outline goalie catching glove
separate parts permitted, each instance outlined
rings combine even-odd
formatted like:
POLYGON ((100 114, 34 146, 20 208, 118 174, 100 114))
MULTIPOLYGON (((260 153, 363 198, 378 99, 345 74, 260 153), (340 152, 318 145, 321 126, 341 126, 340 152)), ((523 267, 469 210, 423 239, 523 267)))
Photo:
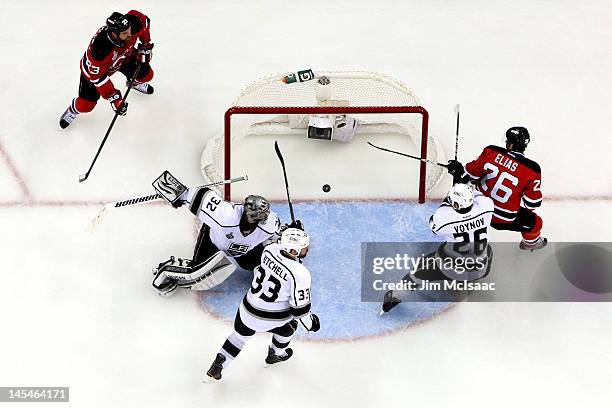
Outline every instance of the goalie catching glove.
POLYGON ((152 183, 153 188, 157 191, 159 195, 171 204, 175 209, 180 207, 185 203, 181 198, 188 188, 180 182, 166 170, 152 183))

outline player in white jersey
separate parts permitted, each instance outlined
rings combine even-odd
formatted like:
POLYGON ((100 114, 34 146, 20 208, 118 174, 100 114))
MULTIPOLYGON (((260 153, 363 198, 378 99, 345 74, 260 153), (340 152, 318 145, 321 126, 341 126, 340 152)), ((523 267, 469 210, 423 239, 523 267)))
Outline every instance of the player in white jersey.
POLYGON ((441 237, 447 242, 482 242, 487 241, 487 232, 490 225, 494 206, 493 201, 467 184, 456 184, 450 190, 445 200, 430 218, 429 222, 430 228, 435 234, 441 237))
POLYGON ((252 271, 258 266, 266 243, 278 239, 280 232, 280 222, 276 214, 270 210, 268 201, 261 196, 249 195, 243 203, 232 203, 223 200, 216 191, 208 188, 186 188, 167 171, 152 184, 175 208, 185 205, 201 221, 202 225, 191 260, 183 260, 172 257, 158 266, 154 272, 153 286, 164 296, 170 294, 178 287, 189 288, 193 290, 205 290, 216 286, 228 277, 236 268, 229 258, 233 259, 241 268, 252 271))
MULTIPOLYGON (((443 202, 430 218, 429 225, 433 233, 442 237, 445 241, 436 252, 425 256, 424 266, 406 275, 402 280, 418 283, 423 280, 431 281, 452 280, 464 280, 471 281, 484 278, 490 270, 491 262, 491 250, 487 243, 488 239, 488 229, 490 225, 494 207, 492 200, 467 184, 455 184, 451 189, 443 202), (450 258, 454 262, 447 262, 450 258), (471 266, 466 268, 466 264, 471 266)), ((402 297, 407 295, 406 291, 395 291, 391 290, 385 293, 382 311, 387 312, 400 303, 402 297)))
POLYGON ((306 256, 309 248, 309 235, 299 228, 288 228, 282 232, 280 243, 268 245, 263 252, 261 259, 261 265, 256 268, 251 287, 239 306, 234 323, 234 330, 224 343, 207 373, 209 377, 218 380, 222 378, 222 372, 240 352, 247 341, 257 332, 269 332, 273 334, 266 361, 269 365, 288 360, 294 352, 288 346, 297 329, 299 321, 308 332, 317 332, 320 327, 319 317, 311 312, 311 276, 309 271, 300 261, 306 256))

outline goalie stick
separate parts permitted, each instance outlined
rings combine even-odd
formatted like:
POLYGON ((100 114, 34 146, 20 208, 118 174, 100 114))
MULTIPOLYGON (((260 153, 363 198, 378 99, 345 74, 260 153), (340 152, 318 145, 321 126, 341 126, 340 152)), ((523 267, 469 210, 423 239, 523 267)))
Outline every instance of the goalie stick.
POLYGON ((277 141, 275 141, 275 150, 281 164, 283 171, 284 178, 288 204, 290 212, 292 222, 295 222, 295 218, 293 208, 292 202, 290 196, 288 181, 286 172, 285 163, 277 141))
POLYGON ((388 152, 396 154, 414 159, 431 164, 434 164, 442 167, 447 168, 447 165, 432 160, 426 159, 421 158, 416 156, 400 152, 392 150, 377 146, 370 142, 366 143, 377 149, 388 152))
MULTIPOLYGON (((88 229, 93 229, 106 213, 117 208, 124 208, 129 206, 133 206, 155 201, 162 198, 159 194, 155 193, 150 195, 113 202, 105 204, 102 210, 98 214, 90 223, 88 229)), ((230 179, 198 186, 198 188, 215 186, 229 184, 236 182, 249 180, 246 174, 245 176, 230 179)))

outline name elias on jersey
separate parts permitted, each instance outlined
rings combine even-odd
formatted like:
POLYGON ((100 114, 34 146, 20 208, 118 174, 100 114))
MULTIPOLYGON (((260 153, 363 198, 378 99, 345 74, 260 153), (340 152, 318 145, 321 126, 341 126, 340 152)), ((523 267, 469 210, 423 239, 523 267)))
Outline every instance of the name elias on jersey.
POLYGON ((501 154, 498 154, 495 159, 494 161, 497 163, 513 172, 515 171, 518 165, 518 163, 501 154))
POLYGON ((272 259, 266 254, 264 252, 264 256, 261 263, 279 277, 285 281, 287 281, 287 274, 288 273, 284 272, 283 267, 279 265, 272 259))
POLYGON ((473 230, 480 227, 485 226, 484 217, 482 217, 475 220, 461 224, 455 225, 453 226, 455 233, 461 233, 473 230))

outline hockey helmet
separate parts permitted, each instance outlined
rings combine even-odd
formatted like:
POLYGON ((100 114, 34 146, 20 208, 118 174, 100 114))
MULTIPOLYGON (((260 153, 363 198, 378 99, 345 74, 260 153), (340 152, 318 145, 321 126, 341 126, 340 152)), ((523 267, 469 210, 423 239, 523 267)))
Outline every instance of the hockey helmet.
POLYGON ((118 12, 114 12, 106 19, 106 25, 110 31, 116 34, 127 30, 131 25, 129 20, 126 15, 124 15, 118 12))
POLYGON ((512 144, 514 150, 521 152, 525 150, 527 146, 530 141, 530 136, 528 130, 524 127, 510 127, 506 132, 506 144, 512 144))
POLYGON ((472 188, 466 184, 459 183, 454 185, 448 192, 448 200, 452 206, 455 211, 462 213, 468 212, 471 208, 473 204, 474 194, 472 188))
POLYGON ((309 235, 304 231, 300 229, 296 228, 286 228, 282 233, 280 243, 284 250, 290 254, 299 256, 302 252, 303 249, 308 248, 310 244, 309 235))
POLYGON ((270 206, 268 201, 264 197, 256 195, 250 195, 245 198, 244 205, 244 210, 243 214, 249 224, 254 224, 260 222, 266 221, 268 217, 270 210, 270 206))

